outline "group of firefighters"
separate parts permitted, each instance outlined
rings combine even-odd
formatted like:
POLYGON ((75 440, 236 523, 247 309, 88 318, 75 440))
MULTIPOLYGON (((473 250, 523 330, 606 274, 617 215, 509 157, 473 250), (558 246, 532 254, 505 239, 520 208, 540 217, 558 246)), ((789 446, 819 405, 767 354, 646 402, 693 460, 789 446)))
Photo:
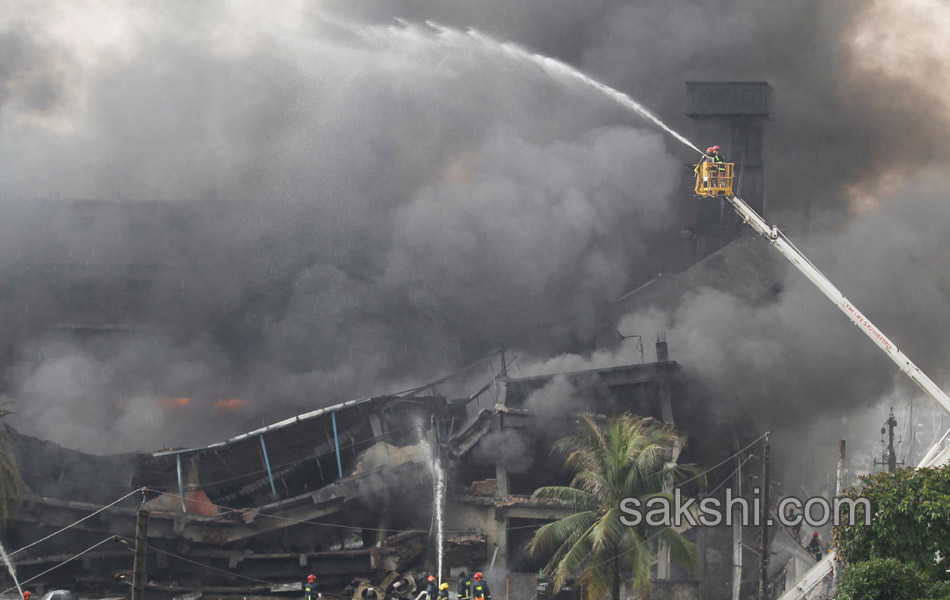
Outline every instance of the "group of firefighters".
MULTIPOLYGON (((482 572, 476 572, 470 579, 465 571, 460 573, 457 585, 457 600, 491 600, 492 596, 488 584, 484 581, 482 572)), ((435 575, 429 575, 427 579, 428 581, 426 592, 425 600, 449 600, 449 584, 444 582, 436 588, 437 581, 435 575)))
MULTIPOLYGON (((470 579, 464 570, 459 577, 457 587, 457 600, 491 600, 492 596, 488 584, 484 581, 482 572, 476 572, 470 579)), ((427 580, 427 586, 424 593, 425 597, 418 600, 449 600, 449 584, 444 582, 438 585, 435 575, 428 575, 427 580)), ((304 586, 304 600, 319 600, 323 596, 317 591, 315 575, 311 574, 307 576, 307 582, 304 586)), ((24 592, 24 600, 30 600, 28 592, 24 592)))

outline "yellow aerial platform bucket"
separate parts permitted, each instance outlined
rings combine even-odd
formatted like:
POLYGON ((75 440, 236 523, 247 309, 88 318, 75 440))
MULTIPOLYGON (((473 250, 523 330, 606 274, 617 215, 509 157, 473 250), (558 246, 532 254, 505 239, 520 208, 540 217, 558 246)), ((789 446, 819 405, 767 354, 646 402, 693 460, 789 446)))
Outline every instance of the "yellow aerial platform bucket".
POLYGON ((695 191, 696 195, 701 197, 724 196, 734 196, 733 190, 734 172, 734 163, 724 163, 702 162, 695 166, 696 180, 695 191))

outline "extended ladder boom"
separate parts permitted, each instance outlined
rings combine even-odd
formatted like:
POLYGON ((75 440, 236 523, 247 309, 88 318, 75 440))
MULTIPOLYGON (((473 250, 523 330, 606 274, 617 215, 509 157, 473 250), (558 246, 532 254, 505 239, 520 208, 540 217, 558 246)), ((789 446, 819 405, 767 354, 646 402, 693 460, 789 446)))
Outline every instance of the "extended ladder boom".
MULTIPOLYGON (((946 411, 950 414, 950 398, 923 372, 908 358, 865 316, 775 227, 771 227, 750 207, 738 197, 726 196, 744 222, 765 238, 829 298, 856 325, 917 385, 946 411)), ((834 567, 835 553, 830 551, 800 579, 792 588, 787 590, 780 596, 779 600, 797 600, 806 596, 826 577, 831 574, 834 567)), ((945 437, 932 446, 917 467, 929 467, 950 462, 950 447, 941 449, 945 437)))
MULTIPOLYGON (((733 196, 725 197, 733 206, 744 222, 765 238, 829 298, 856 325, 916 384, 950 415, 950 398, 862 313, 775 227, 771 227, 750 207, 740 198, 733 196)), ((940 447, 939 441, 927 454, 919 466, 931 466, 939 463, 934 459, 947 457, 938 454, 940 447)))

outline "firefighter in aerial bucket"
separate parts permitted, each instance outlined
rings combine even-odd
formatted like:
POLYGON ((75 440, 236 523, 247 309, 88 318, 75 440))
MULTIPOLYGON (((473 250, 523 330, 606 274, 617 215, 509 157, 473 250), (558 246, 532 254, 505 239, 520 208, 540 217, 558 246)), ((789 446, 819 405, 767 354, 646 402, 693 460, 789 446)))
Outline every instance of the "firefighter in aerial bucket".
POLYGON ((725 175, 725 162, 719 152, 720 148, 717 144, 708 148, 705 156, 702 162, 710 163, 706 173, 707 177, 711 177, 711 182, 712 187, 722 187, 723 182, 722 179, 725 175))

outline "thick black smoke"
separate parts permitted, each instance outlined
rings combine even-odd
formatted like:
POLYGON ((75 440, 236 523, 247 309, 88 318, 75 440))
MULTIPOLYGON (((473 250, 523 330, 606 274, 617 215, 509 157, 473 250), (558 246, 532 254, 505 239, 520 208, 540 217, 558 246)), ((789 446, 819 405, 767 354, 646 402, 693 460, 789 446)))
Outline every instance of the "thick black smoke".
MULTIPOLYGON (((928 412, 934 403, 917 391, 880 349, 798 271, 780 262, 777 269, 757 274, 776 283, 776 298, 766 302, 703 286, 662 302, 646 302, 619 319, 618 330, 626 332, 666 332, 671 357, 711 390, 724 414, 741 410, 753 416, 763 427, 808 440, 808 429, 824 422, 821 431, 831 437, 841 435, 842 417, 878 420, 880 404, 905 409, 910 396, 916 396, 918 409, 928 412)), ((950 325, 950 271, 945 267, 950 245, 943 229, 950 213, 942 188, 945 177, 942 172, 925 171, 917 181, 896 190, 896 199, 874 212, 854 218, 840 231, 822 231, 800 240, 799 246, 861 311, 944 390, 950 381, 950 345, 942 334, 950 325)), ((633 340, 625 340, 616 350, 602 350, 587 356, 568 354, 530 363, 524 370, 530 374, 609 367, 637 361, 633 340)), ((875 438, 876 426, 853 433, 860 439, 875 438)), ((776 252, 763 240, 755 240, 760 252, 776 252)), ((919 442, 918 453, 926 449, 925 440, 919 442)))
POLYGON ((474 27, 570 62, 635 96, 681 129, 684 79, 767 79, 776 90, 776 119, 770 133, 769 201, 793 211, 806 196, 843 211, 857 186, 936 155, 946 124, 933 93, 915 81, 867 70, 848 44, 871 8, 864 2, 797 2, 767 7, 755 2, 536 2, 331 3, 282 9, 217 2, 129 8, 117 3, 91 15, 27 7, 0 31, 5 60, 0 75, 0 144, 4 211, 19 218, 6 220, 2 281, 11 282, 2 300, 7 392, 18 399, 21 428, 91 451, 201 443, 307 408, 417 384, 538 326, 554 323, 554 343, 563 346, 590 339, 603 306, 651 271, 653 243, 679 229, 673 203, 684 157, 651 128, 592 93, 559 83, 529 65, 419 25, 397 26, 392 18, 474 27), (101 319, 135 326, 119 333, 80 338, 60 327, 91 311, 68 303, 84 280, 128 279, 128 263, 146 268, 144 301, 120 307, 115 293, 89 295, 101 319), (178 204, 137 217, 108 208, 77 217, 56 207, 73 198, 117 199, 139 207, 150 198, 178 204), (246 402, 237 414, 216 412, 211 402, 238 398, 246 402), (169 409, 153 398, 191 397, 193 409, 169 409), (48 210, 35 199, 52 193, 65 199, 48 210), (84 27, 111 35, 83 35, 84 27))
MULTIPOLYGON (((948 160, 945 140, 950 121, 943 78, 950 67, 937 47, 946 41, 945 8, 936 3, 902 8, 878 1, 849 0, 831 3, 809 0, 765 4, 752 0, 715 0, 711 2, 649 0, 636 2, 612 0, 579 3, 572 0, 510 2, 495 0, 474 4, 460 0, 441 2, 335 2, 336 9, 372 22, 385 22, 395 17, 418 20, 430 19, 449 25, 476 28, 568 62, 648 106, 679 131, 689 131, 689 120, 685 116, 685 81, 766 80, 774 89, 774 119, 766 131, 768 203, 772 210, 795 212, 796 225, 806 218, 839 218, 842 211, 861 203, 885 179, 912 176, 917 169, 948 160)), ((704 146, 722 140, 695 140, 704 146)))
POLYGON ((9 111, 3 118, 23 128, 4 137, 9 150, 33 131, 57 139, 6 164, 8 225, 6 279, 13 282, 3 304, 9 326, 7 388, 19 401, 19 426, 46 437, 92 451, 206 442, 304 409, 417 384, 497 345, 507 334, 546 322, 567 322, 562 338, 572 340, 596 325, 598 307, 621 292, 647 251, 648 239, 673 223, 666 201, 677 184, 678 167, 656 132, 626 126, 618 108, 578 97, 537 70, 463 40, 446 42, 429 29, 353 29, 322 21, 300 33, 278 22, 248 27, 223 3, 217 12, 180 5, 168 14, 138 14, 150 24, 143 37, 85 67, 72 105, 62 106, 53 124, 23 125, 23 112, 9 111), (83 337, 63 331, 88 320, 124 325, 118 331, 83 337), (36 188, 60 192, 64 200, 38 201, 28 193, 36 188), (75 198, 126 198, 121 205, 68 202, 75 198), (146 289, 130 300, 133 274, 146 289), (237 415, 224 411, 231 400, 244 400, 237 415), (239 38, 236 49, 218 39, 226 34, 239 38), (101 291, 103 279, 120 288, 101 291))

